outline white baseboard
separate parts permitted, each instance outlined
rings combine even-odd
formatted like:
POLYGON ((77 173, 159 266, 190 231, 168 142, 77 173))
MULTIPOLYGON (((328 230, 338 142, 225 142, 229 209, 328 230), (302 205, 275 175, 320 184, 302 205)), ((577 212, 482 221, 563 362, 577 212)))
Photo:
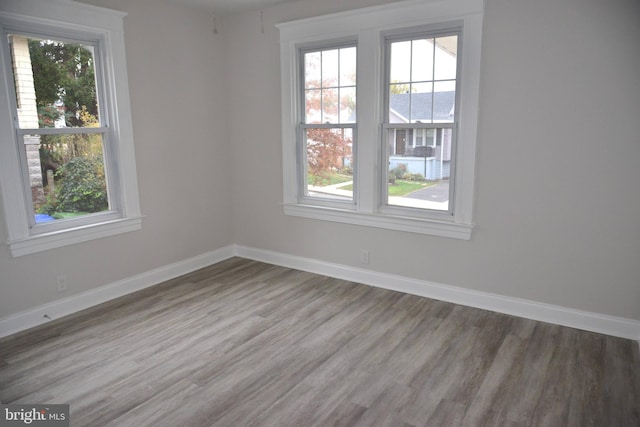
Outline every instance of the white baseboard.
POLYGON ((604 334, 640 341, 640 321, 590 312, 549 304, 484 292, 378 272, 270 251, 251 248, 236 245, 234 251, 237 256, 268 263, 301 270, 387 289, 501 313, 604 334))
POLYGON ((40 325, 49 321, 45 316, 56 319, 149 287, 219 262, 234 256, 234 246, 228 246, 185 260, 181 261, 146 272, 88 291, 20 312, 0 320, 0 338, 40 325))
POLYGON ((49 303, 0 319, 0 338, 46 323, 45 313, 53 320, 157 284, 235 256, 365 284, 373 286, 453 303, 594 332, 640 341, 640 321, 578 310, 554 305, 478 291, 416 279, 393 275, 271 251, 258 249, 237 245, 232 245, 162 267, 79 294, 49 303))

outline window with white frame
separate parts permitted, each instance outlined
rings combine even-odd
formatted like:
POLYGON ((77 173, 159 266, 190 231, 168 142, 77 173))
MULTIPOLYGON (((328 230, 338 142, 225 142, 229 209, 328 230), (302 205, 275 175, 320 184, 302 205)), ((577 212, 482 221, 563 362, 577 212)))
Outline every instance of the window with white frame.
POLYGON ((2 199, 12 255, 17 256, 141 228, 137 188, 122 32, 122 13, 71 2, 26 0, 15 6, 8 5, 0 7, 0 27, 2 34, 0 45, 1 63, 6 81, 0 99, 0 120, 3 130, 0 137, 2 199))
POLYGON ((302 159, 298 163, 298 174, 303 183, 301 196, 312 200, 353 202, 354 175, 353 171, 356 121, 356 61, 357 47, 350 45, 319 48, 306 48, 300 50, 300 63, 303 68, 303 83, 301 87, 301 101, 303 105, 304 116, 301 124, 298 150, 302 159))
POLYGON ((434 33, 412 34, 408 35, 402 34, 386 38, 385 49, 385 67, 386 105, 383 137, 387 142, 386 159, 389 165, 390 178, 384 189, 384 199, 389 206, 453 213, 452 194, 455 190, 455 177, 450 172, 455 169, 455 139, 456 117, 455 112, 459 41, 459 30, 454 27, 434 33), (397 148, 398 131, 405 131, 413 135, 412 144, 400 152, 397 148), (441 150, 434 150, 438 133, 441 150))
MULTIPOLYGON (((281 59, 284 202, 284 214, 470 240, 473 224, 472 217, 483 4, 482 0, 436 0, 432 2, 407 1, 279 24, 281 47, 281 59), (342 89, 356 92, 353 81, 316 83, 324 54, 339 57, 340 46, 335 47, 335 40, 351 40, 358 51, 356 62, 358 105, 354 120, 344 123, 342 119, 352 119, 351 109, 342 114, 335 106, 351 105, 335 95, 342 89), (324 174, 332 177, 322 182, 322 193, 309 183, 316 177, 309 171, 314 158, 308 153, 324 145, 332 155, 324 174), (321 129, 336 142, 322 144, 323 138, 309 138, 309 129, 321 129), (335 175, 346 170, 347 164, 353 176, 336 183, 335 175), (323 90, 328 97, 328 113, 324 117, 323 90), (350 158, 337 148, 348 142, 350 158), (307 63, 313 59, 316 65, 310 69, 307 63), (309 78, 309 69, 316 73, 315 78, 309 78), (317 106, 310 115, 309 105, 317 106), (334 203, 344 200, 351 203, 334 203)), ((328 64, 338 64, 334 58, 328 64)))

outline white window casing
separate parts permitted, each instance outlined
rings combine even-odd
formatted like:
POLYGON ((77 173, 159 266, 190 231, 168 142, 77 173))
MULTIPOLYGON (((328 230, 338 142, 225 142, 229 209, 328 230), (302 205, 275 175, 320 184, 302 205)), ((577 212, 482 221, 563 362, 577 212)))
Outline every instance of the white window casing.
POLYGON ((283 177, 283 202, 285 214, 290 215, 446 237, 469 240, 473 227, 473 206, 476 139, 478 112, 483 6, 483 0, 412 0, 277 24, 280 33, 281 61, 283 177), (386 206, 383 196, 388 171, 382 138, 385 113, 385 36, 422 31, 426 32, 452 28, 459 29, 461 39, 459 57, 460 65, 456 89, 460 93, 455 107, 457 116, 454 177, 453 212, 437 212, 419 209, 406 209, 386 206), (299 99, 300 81, 298 54, 301 47, 341 39, 356 40, 358 49, 357 80, 357 127, 358 143, 354 171, 357 184, 353 205, 347 208, 318 204, 303 198, 298 177, 297 132, 301 116, 299 99))
MULTIPOLYGON (((127 14, 67 0, 4 0, 0 6, 0 30, 3 38, 0 42, 0 63, 3 68, 4 79, 0 84, 0 192, 7 232, 7 241, 13 257, 141 229, 142 222, 139 202, 125 54, 123 19, 127 14), (62 39, 87 41, 96 46, 96 80, 100 102, 101 114, 105 121, 101 128, 92 128, 88 132, 102 132, 108 142, 105 146, 105 167, 108 178, 110 211, 84 216, 77 219, 56 221, 50 224, 34 224, 24 181, 24 160, 21 156, 18 137, 24 132, 16 128, 16 116, 11 67, 11 55, 7 39, 9 33, 42 35, 62 39)), ((40 134, 57 134, 64 131, 53 129, 40 130, 40 134)))

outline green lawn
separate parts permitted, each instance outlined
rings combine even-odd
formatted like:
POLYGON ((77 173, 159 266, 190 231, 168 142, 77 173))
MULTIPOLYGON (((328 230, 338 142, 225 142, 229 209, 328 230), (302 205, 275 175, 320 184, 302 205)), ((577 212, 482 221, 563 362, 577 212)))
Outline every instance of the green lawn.
POLYGON ((415 191, 432 186, 436 183, 421 181, 410 181, 397 179, 394 184, 388 184, 388 192, 389 196, 403 197, 415 191))
MULTIPOLYGON (((388 184, 388 190, 389 196, 403 197, 417 190, 435 185, 435 182, 420 182, 404 180, 396 180, 394 184, 388 184)), ((344 186, 338 187, 342 190, 345 190, 349 191, 353 189, 353 185, 349 184, 344 186)))
POLYGON ((331 173, 324 176, 320 176, 308 175, 308 181, 309 185, 318 186, 325 186, 337 184, 344 182, 348 182, 353 180, 353 176, 344 174, 336 173, 331 173))
POLYGON ((89 212, 57 212, 51 215, 51 216, 56 219, 63 219, 72 218, 89 214, 89 212))

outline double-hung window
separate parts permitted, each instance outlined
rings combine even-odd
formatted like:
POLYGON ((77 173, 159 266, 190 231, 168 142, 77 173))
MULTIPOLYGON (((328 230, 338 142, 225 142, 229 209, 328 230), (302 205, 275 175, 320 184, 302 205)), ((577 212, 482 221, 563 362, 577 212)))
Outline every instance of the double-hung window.
POLYGON ((317 203, 326 202, 353 203, 354 185, 354 153, 356 137, 356 58, 357 48, 351 44, 340 46, 300 49, 300 64, 302 64, 301 111, 303 111, 298 140, 299 166, 298 176, 302 179, 301 196, 317 203))
POLYGON ((0 58, 5 80, 0 91, 0 163, 0 182, 9 243, 13 256, 21 255, 106 236, 140 229, 140 220, 127 83, 121 13, 73 2, 26 0, 0 6, 0 58))
POLYGON ((453 194, 455 187, 455 170, 456 126, 456 86, 458 70, 459 31, 450 28, 443 32, 387 37, 385 41, 385 114, 383 138, 387 141, 386 160, 389 166, 389 181, 381 187, 385 190, 384 205, 425 210, 449 215, 453 213, 453 194))
POLYGON ((483 0, 435 0, 429 2, 408 1, 279 24, 281 48, 281 62, 284 213, 290 215, 469 240, 474 225, 472 216, 483 8, 483 0))

